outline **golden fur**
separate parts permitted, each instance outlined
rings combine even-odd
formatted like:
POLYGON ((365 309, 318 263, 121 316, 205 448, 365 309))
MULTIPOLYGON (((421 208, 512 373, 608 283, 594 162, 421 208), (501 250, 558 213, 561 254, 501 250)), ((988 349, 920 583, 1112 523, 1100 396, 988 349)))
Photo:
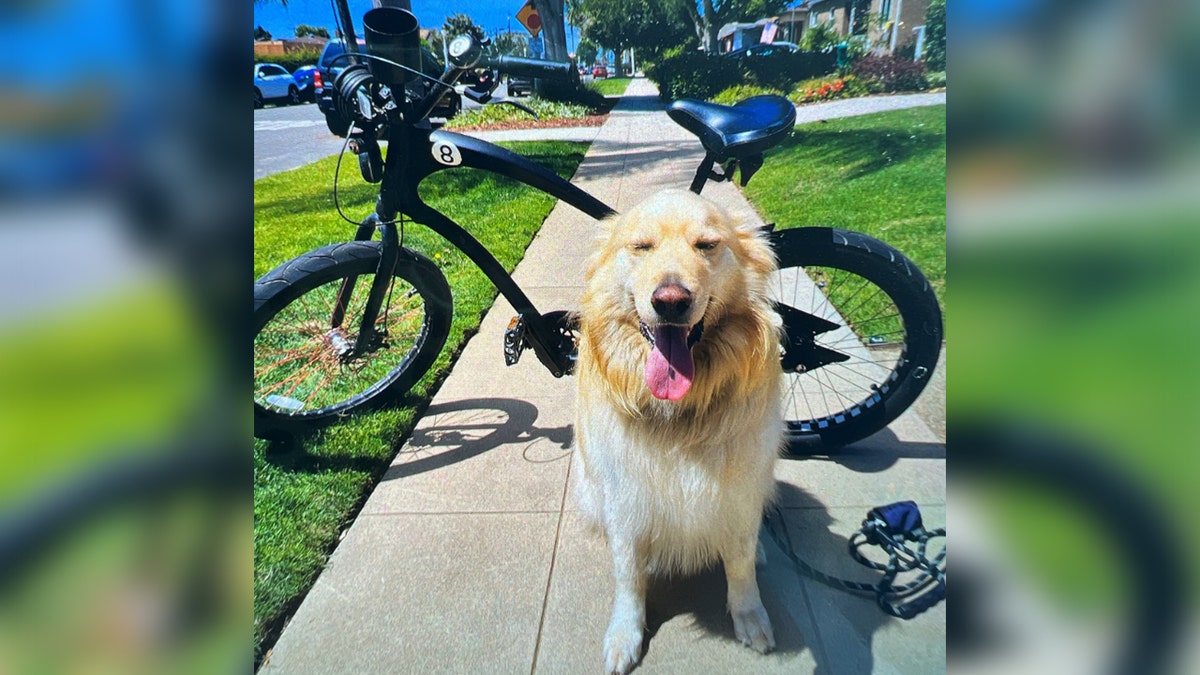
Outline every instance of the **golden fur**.
POLYGON ((735 223, 716 205, 688 191, 665 191, 603 224, 599 245, 590 262, 582 307, 577 382, 576 450, 571 470, 575 497, 581 509, 606 535, 613 554, 617 589, 613 620, 606 637, 605 658, 609 672, 625 672, 637 662, 644 623, 644 578, 650 571, 692 571, 722 559, 729 579, 729 603, 739 640, 764 652, 774 646, 769 622, 759 600, 753 565, 761 514, 774 492, 773 470, 784 432, 780 412, 779 322, 767 296, 768 277, 775 269, 774 255, 762 234, 750 225, 735 223), (687 325, 703 322, 702 337, 691 350, 695 370, 690 388, 678 402, 653 397, 644 374, 651 346, 639 326, 657 321, 650 298, 661 284, 678 284, 690 291, 693 302, 687 325))

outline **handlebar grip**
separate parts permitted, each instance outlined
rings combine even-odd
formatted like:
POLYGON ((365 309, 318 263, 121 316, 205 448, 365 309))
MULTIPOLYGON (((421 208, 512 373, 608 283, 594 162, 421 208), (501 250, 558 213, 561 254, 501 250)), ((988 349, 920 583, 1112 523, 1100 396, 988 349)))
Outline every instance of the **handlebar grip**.
POLYGON ((571 79, 575 68, 571 62, 550 61, 501 55, 481 59, 481 64, 510 74, 525 77, 564 80, 571 79))

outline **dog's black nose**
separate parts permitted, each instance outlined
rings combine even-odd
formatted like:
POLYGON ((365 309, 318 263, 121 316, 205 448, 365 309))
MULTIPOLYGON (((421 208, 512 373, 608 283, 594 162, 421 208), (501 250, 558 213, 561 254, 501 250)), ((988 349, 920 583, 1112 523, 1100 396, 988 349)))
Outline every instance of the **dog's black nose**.
POLYGON ((654 292, 651 299, 652 306, 663 321, 667 323, 684 323, 692 304, 692 295, 690 291, 681 285, 673 283, 659 285, 654 292))

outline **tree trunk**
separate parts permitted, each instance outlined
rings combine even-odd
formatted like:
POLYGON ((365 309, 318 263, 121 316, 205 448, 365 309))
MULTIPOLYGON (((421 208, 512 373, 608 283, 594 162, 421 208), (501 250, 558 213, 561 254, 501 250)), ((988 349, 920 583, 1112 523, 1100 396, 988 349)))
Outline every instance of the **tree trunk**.
POLYGON ((704 41, 704 50, 710 54, 716 54, 719 52, 718 43, 718 37, 719 26, 716 25, 716 12, 714 6, 713 0, 703 0, 705 36, 704 41))
POLYGON ((564 0, 534 0, 536 9, 541 19, 542 29, 540 36, 543 39, 546 59, 554 61, 568 61, 568 56, 564 18, 564 0))
MULTIPOLYGON (((554 61, 565 62, 569 60, 566 42, 564 18, 564 0, 534 0, 535 6, 541 20, 542 28, 540 35, 544 44, 544 59, 554 61)), ((535 81, 535 89, 540 96, 553 100, 569 100, 574 90, 574 82, 561 82, 540 78, 535 81)))

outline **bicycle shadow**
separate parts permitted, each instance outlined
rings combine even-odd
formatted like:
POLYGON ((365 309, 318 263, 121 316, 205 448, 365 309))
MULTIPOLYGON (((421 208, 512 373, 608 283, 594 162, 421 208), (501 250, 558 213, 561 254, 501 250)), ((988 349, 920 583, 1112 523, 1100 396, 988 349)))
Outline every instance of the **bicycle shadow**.
POLYGON ((871 436, 841 448, 830 450, 821 447, 817 441, 796 440, 789 442, 784 455, 784 460, 802 460, 809 459, 832 462, 858 473, 879 473, 892 467, 901 459, 946 459, 946 444, 937 442, 914 442, 901 440, 890 428, 885 428, 871 436))
MULTIPOLYGON (((763 560, 759 561, 757 573, 761 597, 772 623, 776 642, 775 655, 794 658, 807 650, 816 664, 815 673, 872 673, 875 660, 872 644, 877 629, 893 620, 878 609, 872 600, 831 589, 809 578, 796 569, 764 526, 759 538, 763 560)), ((684 577, 652 577, 647 593, 647 628, 643 657, 654 650, 654 639, 665 624, 672 621, 689 621, 708 635, 729 641, 740 649, 726 605, 727 584, 721 563, 702 572, 684 577)), ((792 484, 777 481, 780 501, 791 505, 783 512, 785 536, 790 536, 795 555, 827 573, 863 582, 878 580, 846 554, 849 538, 833 531, 834 519, 825 505, 808 492, 792 484)))
POLYGON ((537 463, 561 460, 569 454, 573 438, 572 425, 539 427, 535 425, 539 415, 538 407, 527 401, 503 398, 476 398, 456 400, 429 406, 380 481, 386 481, 403 478, 447 467, 507 445, 521 444, 525 446, 522 456, 525 461, 537 463), (551 448, 534 442, 543 439, 552 442, 551 448))
POLYGON ((351 470, 375 474, 387 467, 380 481, 406 477, 446 467, 485 453, 507 444, 524 444, 523 459, 535 463, 560 460, 568 454, 573 438, 571 425, 535 427, 539 412, 535 405, 522 400, 501 398, 476 398, 433 404, 415 414, 418 419, 414 428, 394 441, 399 453, 385 459, 352 455, 315 455, 306 451, 306 447, 323 429, 316 428, 302 432, 282 433, 269 440, 264 459, 277 469, 290 472, 317 473, 334 470, 351 470), (552 441, 551 449, 534 442, 540 439, 552 441))

